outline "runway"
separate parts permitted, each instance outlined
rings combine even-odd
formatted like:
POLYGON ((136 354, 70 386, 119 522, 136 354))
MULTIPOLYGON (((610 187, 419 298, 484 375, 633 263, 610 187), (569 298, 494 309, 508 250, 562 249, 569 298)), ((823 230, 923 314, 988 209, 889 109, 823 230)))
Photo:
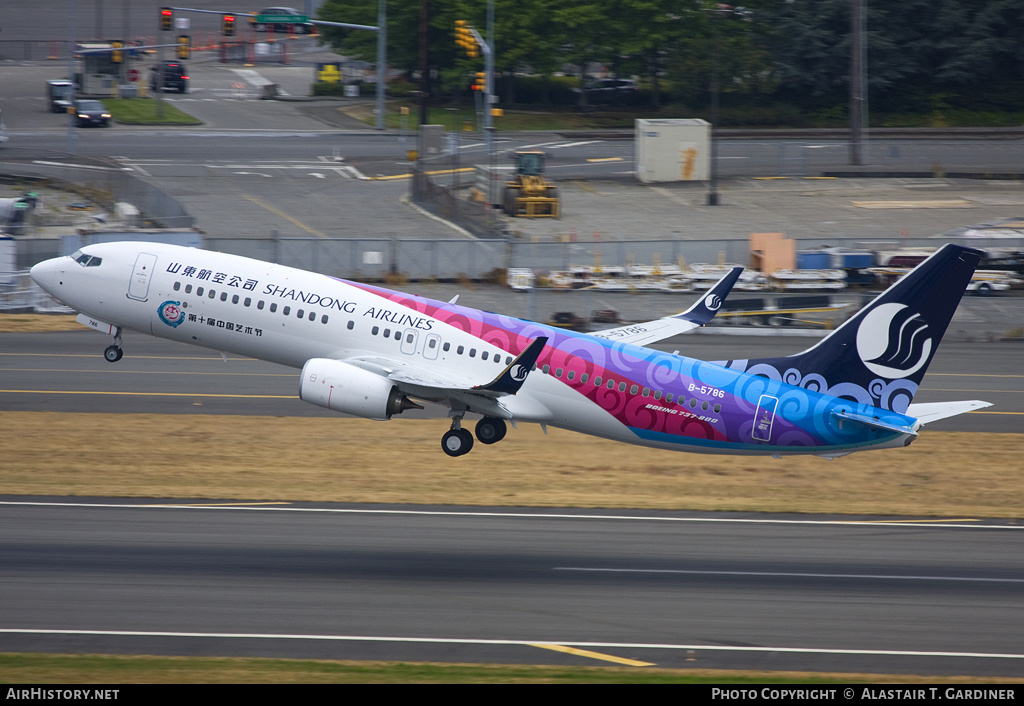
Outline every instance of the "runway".
POLYGON ((1019 638, 1024 607, 1024 527, 965 520, 932 521, 606 511, 303 504, 233 505, 210 502, 184 507, 187 501, 4 497, 0 514, 0 651, 302 657, 306 658, 789 670, 1023 677, 1024 657, 1019 638))
MULTIPOLYGON (((1024 677, 1024 654, 1019 641, 1024 604, 1023 527, 968 518, 937 522, 911 518, 840 518, 644 512, 306 504, 241 505, 215 501, 0 497, 0 651, 299 657, 303 658, 849 672, 1024 677)), ((189 414, 330 415, 296 397, 297 370, 140 336, 127 337, 125 359, 113 366, 102 359, 105 336, 83 332, 4 335, 0 348, 0 410, 189 414)), ((919 400, 983 398, 996 403, 993 414, 971 414, 941 423, 952 429, 1018 432, 1023 408, 1018 344, 946 341, 934 361, 919 400)), ((670 347, 706 359, 789 354, 810 345, 806 339, 694 336, 670 347)))
MULTIPOLYGON (((217 352, 130 333, 125 338, 125 358, 115 364, 106 363, 101 354, 109 338, 83 328, 81 332, 4 334, 0 348, 0 411, 29 411, 188 414, 230 414, 282 416, 338 416, 331 412, 298 400, 298 370, 233 355, 223 360, 217 352)), ((1024 376, 1019 367, 1022 345, 1017 342, 981 342, 943 341, 915 400, 921 402, 973 399, 992 401, 993 407, 934 423, 925 430, 1019 432, 1024 426, 1024 376)), ((817 339, 776 336, 688 335, 681 340, 656 347, 707 360, 790 355, 810 346, 817 339)), ((406 413, 403 418, 438 416, 441 408, 429 408, 425 411, 406 413)))

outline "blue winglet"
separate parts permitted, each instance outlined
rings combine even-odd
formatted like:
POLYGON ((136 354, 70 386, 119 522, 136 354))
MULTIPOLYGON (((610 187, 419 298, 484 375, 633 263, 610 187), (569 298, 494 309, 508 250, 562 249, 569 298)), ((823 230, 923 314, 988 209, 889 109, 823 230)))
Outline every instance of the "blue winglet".
POLYGON ((700 326, 705 325, 713 319, 722 305, 744 268, 739 266, 733 268, 710 289, 707 294, 688 309, 675 317, 689 321, 700 326))
POLYGON ((518 356, 490 383, 473 387, 473 391, 501 394, 516 394, 522 386, 548 341, 548 337, 538 337, 518 356))

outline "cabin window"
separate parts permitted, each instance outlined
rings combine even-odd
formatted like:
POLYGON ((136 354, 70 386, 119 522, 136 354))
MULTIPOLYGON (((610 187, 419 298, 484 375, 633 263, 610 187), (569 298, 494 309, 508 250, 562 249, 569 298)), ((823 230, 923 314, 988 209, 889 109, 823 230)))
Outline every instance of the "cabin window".
POLYGON ((181 283, 176 281, 173 285, 173 290, 178 292, 181 288, 181 283))
POLYGON ((212 300, 216 298, 216 294, 215 290, 211 289, 208 293, 208 298, 212 300))
POLYGON ((580 378, 580 382, 582 383, 586 383, 587 382, 589 378, 588 374, 584 373, 583 373, 580 378))
POLYGON ((567 379, 571 381, 574 380, 575 376, 575 372, 570 370, 567 374, 567 379))
POLYGON ((220 298, 221 302, 226 302, 228 297, 228 293, 226 292, 222 292, 220 298))
POLYGON ((630 388, 630 394, 632 395, 636 395, 638 391, 638 386, 634 384, 630 388))
POLYGON ((390 338, 391 334, 391 330, 389 328, 385 328, 383 332, 383 336, 386 338, 390 338))
POLYGON ((202 297, 204 292, 204 288, 202 287, 198 287, 196 291, 197 296, 202 297))
POLYGON ((615 386, 615 382, 612 380, 608 380, 607 383, 607 389, 612 390, 613 390, 615 386))
POLYGON ((446 352, 450 351, 450 344, 449 342, 445 342, 442 347, 442 351, 446 352))
POLYGON ((462 355, 464 351, 464 346, 460 345, 457 347, 457 351, 456 351, 458 355, 462 355))
POLYGON ((556 376, 557 378, 561 378, 563 373, 563 369, 561 368, 557 368, 556 371, 556 376))
POLYGON ((283 315, 287 316, 290 315, 290 306, 284 306, 282 310, 283 315))
POLYGON ((303 309, 298 309, 297 312, 297 318, 301 319, 305 317, 305 313, 303 309))
POLYGON ((191 284, 187 284, 185 288, 185 293, 188 294, 192 292, 192 288, 193 288, 191 284))
POLYGON ((673 402, 674 397, 673 393, 666 393, 665 398, 666 402, 671 403, 673 402))
POLYGON ((257 309, 259 310, 263 310, 264 306, 264 301, 260 299, 257 303, 257 309))
POLYGON ((431 350, 432 349, 436 348, 436 343, 437 343, 436 339, 430 339, 428 342, 428 346, 431 350))
POLYGON ((646 398, 647 397, 649 397, 650 393, 650 392, 649 388, 644 387, 642 391, 642 396, 646 398))
POLYGON ((277 310, 278 304, 275 302, 270 304, 270 312, 274 314, 277 310))
POLYGON ((702 411, 707 411, 709 408, 709 404, 706 400, 701 403, 701 407, 702 411))
POLYGON ((513 358, 510 356, 506 356, 505 360, 505 364, 508 365, 512 363, 513 358))
POLYGON ((371 330, 372 335, 377 336, 380 330, 378 326, 373 326, 371 330))
POLYGON ((349 320, 347 324, 348 331, 349 330, 353 330, 354 328, 354 321, 350 320, 349 320))
POLYGON ((232 303, 237 305, 240 300, 240 298, 237 294, 232 296, 232 303))
MULTIPOLYGON (((326 325, 329 319, 328 315, 324 314, 321 319, 321 323, 326 325)), ((311 311, 310 315, 310 319, 311 321, 315 319, 315 313, 311 311)))
POLYGON ((483 351, 481 355, 481 359, 485 361, 488 360, 489 354, 487 351, 483 351))
POLYGON ((594 382, 593 383, 595 387, 599 387, 602 383, 602 377, 598 376, 594 378, 594 382))
POLYGON ((471 348, 469 352, 469 356, 471 357, 475 357, 477 352, 475 348, 471 348))
POLYGON ((660 400, 661 398, 661 392, 659 391, 655 391, 653 396, 655 400, 660 400))
POLYGON ((550 369, 550 365, 545 364, 544 366, 543 364, 542 370, 543 374, 549 374, 550 369))
POLYGON ((250 307, 252 302, 251 298, 247 297, 246 297, 243 303, 245 307, 250 307))
POLYGON ((394 337, 396 341, 401 341, 402 336, 402 332, 398 330, 397 329, 394 333, 394 337))
POLYGON ((713 411, 718 414, 721 410, 721 404, 716 403, 714 406, 713 411))

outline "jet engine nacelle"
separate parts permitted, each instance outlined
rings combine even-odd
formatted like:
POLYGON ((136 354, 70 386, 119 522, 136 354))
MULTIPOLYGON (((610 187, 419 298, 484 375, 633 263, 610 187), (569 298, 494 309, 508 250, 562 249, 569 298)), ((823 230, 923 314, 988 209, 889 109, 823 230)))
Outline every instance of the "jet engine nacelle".
POLYGON ((301 373, 299 395, 301 400, 339 412, 376 420, 385 420, 408 409, 422 409, 398 390, 394 384, 380 376, 344 362, 330 359, 314 358, 306 362, 301 373))

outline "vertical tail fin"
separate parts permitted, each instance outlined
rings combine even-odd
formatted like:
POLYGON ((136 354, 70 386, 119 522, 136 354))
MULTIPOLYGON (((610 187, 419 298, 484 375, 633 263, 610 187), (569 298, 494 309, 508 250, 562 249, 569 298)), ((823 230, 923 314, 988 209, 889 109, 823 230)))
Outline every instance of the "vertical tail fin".
POLYGON ((980 260, 980 251, 953 244, 947 244, 873 300, 859 312, 809 350, 790 357, 731 362, 729 366, 837 396, 844 397, 903 414, 912 400, 980 260))

